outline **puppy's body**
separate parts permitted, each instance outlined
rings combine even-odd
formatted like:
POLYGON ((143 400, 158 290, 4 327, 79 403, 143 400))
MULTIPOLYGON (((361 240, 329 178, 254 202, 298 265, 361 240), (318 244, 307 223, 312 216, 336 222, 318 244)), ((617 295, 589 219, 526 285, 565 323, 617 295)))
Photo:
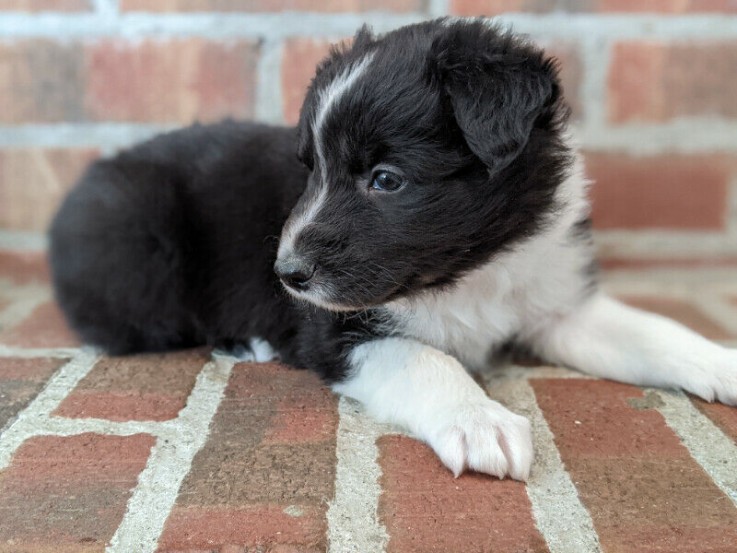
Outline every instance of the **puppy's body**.
POLYGON ((483 369, 494 352, 510 342, 529 348, 544 358, 605 377, 638 384, 681 387, 705 398, 737 403, 737 353, 715 345, 668 320, 624 307, 596 291, 584 172, 565 129, 566 108, 562 102, 554 65, 532 45, 479 21, 440 20, 403 28, 378 39, 361 30, 351 48, 336 49, 319 67, 304 104, 298 130, 230 123, 178 131, 93 166, 64 204, 51 229, 51 257, 57 296, 68 318, 84 339, 115 353, 167 349, 203 343, 227 346, 263 337, 286 362, 318 371, 340 392, 359 400, 378 418, 400 424, 431 445, 456 475, 466 468, 523 479, 529 474, 533 454, 529 423, 488 398, 465 371, 483 369), (272 269, 272 264, 288 292, 302 301, 289 301, 272 269), (293 159, 295 149, 307 170, 293 159))

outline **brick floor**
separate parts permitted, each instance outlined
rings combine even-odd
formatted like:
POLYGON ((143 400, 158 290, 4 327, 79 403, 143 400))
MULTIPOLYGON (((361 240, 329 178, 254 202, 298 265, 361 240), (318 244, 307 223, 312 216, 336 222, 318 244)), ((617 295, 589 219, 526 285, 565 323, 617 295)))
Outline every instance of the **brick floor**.
POLYGON ((200 549, 222 551, 243 546, 257 548, 291 547, 294 551, 317 552, 326 549, 326 510, 334 490, 337 413, 335 399, 313 374, 294 370, 275 364, 239 364, 235 368, 222 402, 212 424, 209 441, 195 458, 190 472, 182 486, 177 501, 166 525, 159 546, 160 552, 181 552, 200 549))
POLYGON ((125 437, 100 435, 87 433, 69 437, 39 436, 26 441, 15 454, 12 465, 0 474, 0 552, 7 553, 29 552, 34 553, 58 552, 81 553, 104 551, 105 545, 113 535, 125 512, 126 503, 138 475, 145 465, 154 438, 140 434, 125 437))
MULTIPOLYGON (((349 551, 403 553, 428 552, 569 552, 557 546, 548 522, 564 505, 579 504, 590 520, 577 520, 571 531, 592 533, 585 543, 599 543, 603 553, 737 552, 737 478, 716 476, 710 462, 737 468, 737 409, 693 399, 678 405, 696 407, 684 415, 700 421, 734 451, 714 460, 688 452, 674 418, 666 417, 662 393, 588 378, 573 378, 566 370, 531 368, 520 377, 513 366, 504 377, 528 378, 530 398, 552 438, 536 435, 536 441, 550 439, 563 475, 570 477, 570 490, 560 489, 538 466, 530 485, 473 474, 454 479, 427 446, 386 429, 378 432, 376 455, 353 467, 345 443, 361 444, 363 430, 344 426, 337 440, 341 420, 336 399, 313 374, 274 364, 235 363, 230 373, 214 370, 209 351, 202 349, 167 354, 95 359, 82 351, 49 298, 48 277, 43 254, 0 252, 0 316, 16 310, 0 329, 0 553, 93 552, 227 553, 349 551), (362 533, 361 525, 344 526, 351 507, 343 505, 340 517, 329 514, 339 486, 351 485, 350 495, 374 525, 367 536, 345 535, 347 527, 362 533), (204 446, 186 455, 180 444, 191 441, 195 427, 204 446), (119 536, 119 527, 148 536, 136 547, 120 545, 140 538, 136 535, 119 536), (352 541, 374 545, 349 549, 352 541)), ((616 293, 631 304, 670 316, 714 339, 734 340, 737 323, 737 274, 688 279, 688 288, 658 283, 659 274, 632 268, 629 281, 617 273, 616 293)), ((710 451, 710 437, 690 435, 706 451, 710 451)), ((494 397, 504 402, 507 388, 499 386, 494 397)), ((597 551, 595 546, 570 552, 597 551)))
POLYGON ((0 429, 4 428, 16 414, 28 404, 44 386, 57 369, 67 360, 63 359, 43 358, 0 358, 0 429))
POLYGON ((126 357, 104 358, 98 361, 90 372, 64 400, 54 413, 66 417, 88 417, 108 419, 116 421, 129 420, 163 420, 175 418, 186 402, 197 375, 210 356, 206 349, 165 354, 149 354, 126 357))

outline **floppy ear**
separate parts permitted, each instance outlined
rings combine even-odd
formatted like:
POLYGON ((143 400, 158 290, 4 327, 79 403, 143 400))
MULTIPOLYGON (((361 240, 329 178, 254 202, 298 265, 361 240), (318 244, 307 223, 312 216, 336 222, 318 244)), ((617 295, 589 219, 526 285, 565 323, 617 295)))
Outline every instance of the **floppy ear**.
POLYGON ((507 32, 502 32, 481 22, 460 22, 446 26, 432 45, 430 64, 449 98, 455 118, 471 151, 482 160, 492 174, 502 170, 524 149, 537 120, 552 108, 559 95, 555 63, 543 56, 542 52, 507 32))

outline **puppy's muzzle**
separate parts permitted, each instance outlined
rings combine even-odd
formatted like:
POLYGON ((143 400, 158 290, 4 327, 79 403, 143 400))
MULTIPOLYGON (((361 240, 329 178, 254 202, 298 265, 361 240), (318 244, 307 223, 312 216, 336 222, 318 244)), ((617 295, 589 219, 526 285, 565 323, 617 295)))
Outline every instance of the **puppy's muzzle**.
POLYGON ((309 288, 309 284, 316 271, 316 265, 302 258, 295 256, 290 256, 283 259, 277 259, 274 269, 281 281, 287 286, 299 291, 305 291, 309 288))

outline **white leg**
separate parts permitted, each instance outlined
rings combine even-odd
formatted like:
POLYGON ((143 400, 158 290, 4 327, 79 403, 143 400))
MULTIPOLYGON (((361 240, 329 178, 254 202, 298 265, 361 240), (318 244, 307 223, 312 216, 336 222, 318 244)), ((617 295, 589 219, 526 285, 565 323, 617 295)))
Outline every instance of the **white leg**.
POLYGON ((507 475, 519 480, 527 480, 533 458, 532 440, 529 422, 489 398, 468 374, 457 360, 433 348, 408 339, 386 338, 358 345, 350 354, 351 373, 345 381, 334 384, 333 389, 337 392, 356 399, 364 404, 370 414, 382 421, 400 425, 431 446, 446 466, 457 476, 466 468, 491 474, 501 478, 507 475))
POLYGON ((681 388, 710 401, 715 399, 728 404, 737 404, 737 351, 725 348, 711 342, 672 320, 627 306, 602 294, 597 294, 567 317, 553 321, 547 328, 532 340, 532 346, 543 358, 601 377, 639 385, 681 388))

